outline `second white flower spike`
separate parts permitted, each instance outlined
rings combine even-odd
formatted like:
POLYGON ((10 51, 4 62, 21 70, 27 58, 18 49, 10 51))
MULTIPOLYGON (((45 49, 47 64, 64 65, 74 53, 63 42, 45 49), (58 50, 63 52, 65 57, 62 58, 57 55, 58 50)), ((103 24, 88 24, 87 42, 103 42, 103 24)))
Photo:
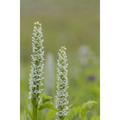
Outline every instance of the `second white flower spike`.
POLYGON ((57 83, 56 98, 56 106, 58 113, 57 111, 57 116, 56 120, 62 120, 67 116, 69 109, 68 93, 67 88, 68 90, 68 61, 66 52, 66 48, 65 47, 61 47, 59 50, 58 54, 57 67, 57 83))

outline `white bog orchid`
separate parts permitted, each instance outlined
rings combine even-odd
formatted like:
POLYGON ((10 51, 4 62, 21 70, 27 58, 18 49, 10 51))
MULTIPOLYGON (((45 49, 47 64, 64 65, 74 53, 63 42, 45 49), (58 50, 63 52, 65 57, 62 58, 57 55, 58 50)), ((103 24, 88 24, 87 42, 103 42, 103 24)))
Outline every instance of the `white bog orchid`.
POLYGON ((58 54, 57 67, 57 83, 56 98, 56 102, 57 116, 56 120, 61 120, 65 118, 67 116, 69 109, 68 93, 67 88, 68 90, 68 61, 66 53, 66 49, 65 47, 61 47, 59 50, 58 54))
POLYGON ((44 49, 43 44, 44 40, 43 37, 42 28, 41 24, 38 21, 34 23, 34 25, 32 37, 32 53, 31 58, 32 56, 31 74, 30 72, 29 87, 30 90, 29 95, 29 99, 34 100, 37 105, 39 103, 37 102, 41 99, 39 98, 41 93, 43 93, 44 89, 43 84, 44 86, 43 68, 44 70, 44 49))

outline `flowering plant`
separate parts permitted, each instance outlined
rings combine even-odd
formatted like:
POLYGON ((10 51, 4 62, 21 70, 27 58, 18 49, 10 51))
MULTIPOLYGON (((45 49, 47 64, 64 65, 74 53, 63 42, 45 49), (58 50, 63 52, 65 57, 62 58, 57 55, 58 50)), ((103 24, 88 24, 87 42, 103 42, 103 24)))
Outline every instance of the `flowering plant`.
POLYGON ((61 47, 59 50, 58 54, 57 67, 57 86, 56 95, 57 93, 56 98, 56 107, 58 111, 57 114, 57 120, 61 120, 65 118, 67 115, 69 110, 69 106, 68 93, 67 88, 68 90, 68 76, 67 78, 68 72, 68 62, 67 58, 66 49, 65 47, 61 47))

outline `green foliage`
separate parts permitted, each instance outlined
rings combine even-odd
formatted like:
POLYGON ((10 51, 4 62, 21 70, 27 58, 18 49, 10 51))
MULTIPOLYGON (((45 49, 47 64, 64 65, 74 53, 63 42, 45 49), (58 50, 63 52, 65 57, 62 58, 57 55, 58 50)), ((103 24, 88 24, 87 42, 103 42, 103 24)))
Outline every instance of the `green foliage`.
POLYGON ((54 106, 52 99, 52 97, 45 94, 42 94, 41 96, 42 100, 40 104, 38 106, 38 110, 40 110, 40 111, 44 109, 49 109, 56 110, 56 108, 54 106))
MULTIPOLYGON (((95 101, 90 101, 83 103, 83 105, 74 107, 71 108, 68 114, 64 119, 65 120, 99 120, 99 116, 95 115, 94 114, 89 117, 91 118, 88 118, 87 114, 89 111, 94 113, 95 109, 96 111, 97 102, 95 101)), ((46 120, 54 120, 56 116, 56 111, 54 110, 49 110, 45 119, 46 120)))
POLYGON ((43 103, 48 102, 52 100, 52 97, 45 94, 43 94, 41 95, 42 101, 43 103))
POLYGON ((42 110, 47 108, 50 109, 56 110, 54 107, 54 106, 51 102, 47 102, 43 104, 39 106, 38 105, 38 110, 42 110))
MULTIPOLYGON (((55 118, 55 114, 52 115, 52 116, 50 115, 53 114, 51 113, 56 113, 56 109, 53 103, 53 101, 52 97, 51 97, 47 95, 43 94, 40 96, 44 99, 42 99, 43 101, 39 104, 38 105, 37 111, 40 115, 41 112, 41 116, 42 115, 41 111, 46 110, 50 110, 48 112, 48 116, 50 116, 52 117, 53 116, 54 115, 55 118)), ((27 100, 26 104, 29 106, 27 106, 23 115, 23 120, 34 120, 33 115, 33 108, 31 107, 33 107, 30 101, 28 102, 27 100)))
MULTIPOLYGON (((94 111, 95 106, 96 108, 97 103, 94 101, 89 101, 85 103, 80 107, 81 106, 71 108, 71 109, 68 115, 64 120, 87 120, 87 112, 89 111, 93 112, 91 111, 94 111)), ((91 118, 94 119, 94 116, 91 118)))

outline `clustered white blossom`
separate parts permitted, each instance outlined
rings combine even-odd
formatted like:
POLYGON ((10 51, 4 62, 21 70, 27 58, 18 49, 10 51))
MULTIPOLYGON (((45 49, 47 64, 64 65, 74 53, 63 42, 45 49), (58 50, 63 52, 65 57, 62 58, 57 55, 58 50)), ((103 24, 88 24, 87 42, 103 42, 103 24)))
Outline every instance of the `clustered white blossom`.
POLYGON ((57 83, 56 98, 56 104, 57 112, 57 116, 56 120, 61 120, 65 118, 65 115, 66 117, 69 111, 69 107, 68 94, 68 90, 67 92, 68 86, 68 76, 67 78, 68 74, 68 62, 66 53, 66 49, 65 47, 61 47, 59 50, 58 54, 57 67, 57 83))
POLYGON ((30 88, 29 97, 30 99, 35 101, 36 105, 37 104, 40 98, 40 94, 43 93, 44 89, 43 85, 44 83, 43 71, 44 67, 44 49, 43 44, 44 40, 43 38, 42 27, 41 25, 38 21, 34 23, 34 25, 32 37, 32 56, 31 54, 32 60, 31 71, 30 75, 29 84, 29 90, 30 88))

